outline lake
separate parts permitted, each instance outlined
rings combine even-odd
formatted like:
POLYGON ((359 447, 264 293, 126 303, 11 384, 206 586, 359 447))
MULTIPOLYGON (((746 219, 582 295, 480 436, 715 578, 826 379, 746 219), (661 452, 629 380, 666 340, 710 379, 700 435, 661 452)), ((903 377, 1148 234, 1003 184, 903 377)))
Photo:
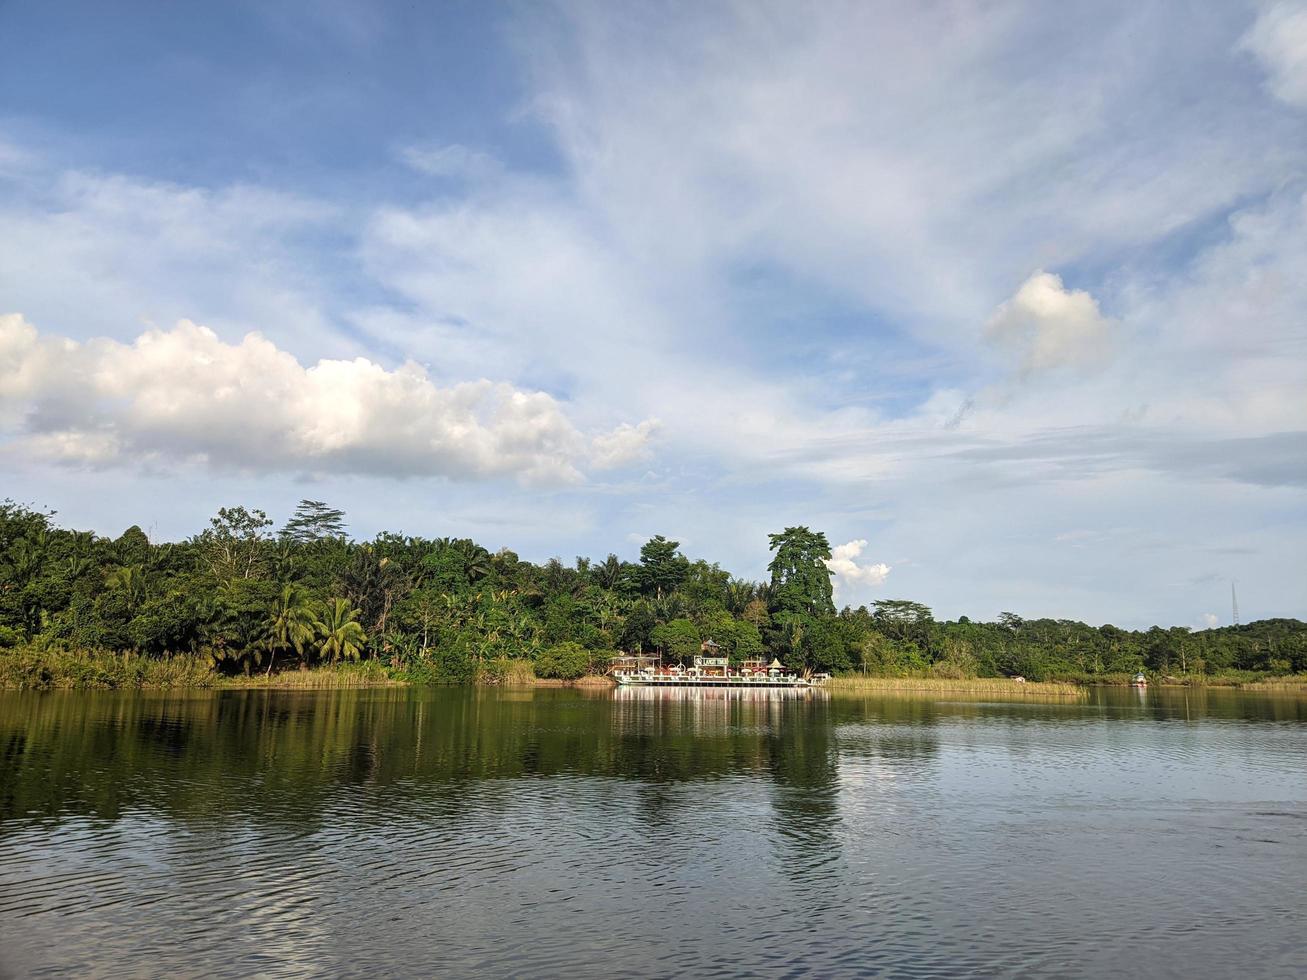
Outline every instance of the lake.
POLYGON ((737 691, 381 689, 375 691, 0 694, 0 972, 13 976, 419 976, 1051 976, 1300 977, 1307 970, 1307 700, 1227 691, 1094 690, 1088 701, 1017 703, 737 691))

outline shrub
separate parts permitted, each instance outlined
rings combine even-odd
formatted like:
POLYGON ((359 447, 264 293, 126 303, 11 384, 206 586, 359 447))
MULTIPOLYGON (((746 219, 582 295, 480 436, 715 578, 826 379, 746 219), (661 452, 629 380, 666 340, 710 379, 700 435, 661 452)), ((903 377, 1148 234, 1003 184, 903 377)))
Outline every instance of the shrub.
POLYGON ((587 672, 590 656, 587 650, 579 644, 572 642, 567 642, 543 650, 537 653, 534 661, 535 672, 538 677, 545 678, 570 680, 579 678, 587 672))

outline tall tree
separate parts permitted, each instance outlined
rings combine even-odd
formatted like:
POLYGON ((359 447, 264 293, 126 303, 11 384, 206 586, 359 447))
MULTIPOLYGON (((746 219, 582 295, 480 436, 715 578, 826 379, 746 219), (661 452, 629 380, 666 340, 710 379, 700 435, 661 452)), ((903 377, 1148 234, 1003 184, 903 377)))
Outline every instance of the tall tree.
POLYGON ((777 553, 767 567, 771 573, 772 608, 774 612, 822 616, 834 614, 832 574, 824 562, 831 557, 831 550, 826 534, 802 526, 786 528, 782 533, 769 535, 769 548, 777 553))
POLYGON ((642 593, 660 598, 672 592, 685 581, 689 573, 690 564, 687 558, 679 552, 679 542, 669 540, 661 535, 656 535, 640 548, 640 563, 636 576, 642 593))
POLYGON ((339 539, 347 537, 343 511, 328 506, 325 502, 306 499, 302 499, 297 506, 294 513, 279 533, 282 538, 301 544, 326 539, 339 539))
POLYGON ((932 610, 923 604, 909 600, 887 599, 874 602, 873 622, 879 632, 901 643, 913 643, 922 650, 929 652, 931 648, 931 628, 934 623, 932 610))
POLYGON ((265 562, 265 547, 269 539, 268 530, 273 523, 262 510, 237 506, 220 509, 215 517, 210 519, 210 527, 193 539, 214 575, 221 580, 258 578, 265 562))
POLYGON ((699 652, 701 639, 695 624, 691 620, 682 618, 673 620, 657 627, 651 633, 651 641, 670 658, 684 661, 699 652))

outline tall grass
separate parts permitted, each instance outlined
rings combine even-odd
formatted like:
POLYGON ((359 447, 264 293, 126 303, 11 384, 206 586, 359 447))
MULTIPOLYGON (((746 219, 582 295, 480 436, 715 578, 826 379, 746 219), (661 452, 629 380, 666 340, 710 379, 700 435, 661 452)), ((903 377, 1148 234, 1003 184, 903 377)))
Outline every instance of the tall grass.
POLYGON ((403 685, 403 681, 395 679, 388 668, 378 661, 369 660, 355 663, 343 663, 336 665, 325 665, 306 670, 290 670, 269 675, 260 672, 245 676, 223 677, 219 682, 220 686, 242 688, 309 689, 330 689, 395 686, 403 685))
POLYGON ((477 671, 474 682, 482 686, 527 687, 539 683, 529 660, 518 658, 500 657, 484 662, 477 671))
POLYGON ((0 650, 0 688, 30 690, 141 688, 199 688, 215 686, 220 680, 207 656, 181 654, 157 658, 102 650, 72 651, 25 647, 0 650))
POLYGON ((224 676, 216 670, 212 658, 206 655, 178 654, 155 657, 99 650, 65 650, 54 648, 24 647, 0 650, 0 689, 24 690, 213 688, 217 687, 314 689, 383 686, 399 683, 382 664, 374 661, 325 666, 306 671, 289 670, 269 675, 259 671, 247 676, 224 676))
POLYGON ((1033 696, 1081 697, 1086 695, 1084 688, 1075 684, 1058 682, 1017 682, 1009 678, 986 678, 952 679, 933 677, 874 677, 847 676, 833 678, 829 683, 830 689, 836 692, 867 693, 903 693, 978 694, 1019 698, 1033 696))
POLYGON ((1307 674, 1298 674, 1271 678, 1241 684, 1240 688, 1244 690, 1259 691, 1277 691, 1307 693, 1307 674))

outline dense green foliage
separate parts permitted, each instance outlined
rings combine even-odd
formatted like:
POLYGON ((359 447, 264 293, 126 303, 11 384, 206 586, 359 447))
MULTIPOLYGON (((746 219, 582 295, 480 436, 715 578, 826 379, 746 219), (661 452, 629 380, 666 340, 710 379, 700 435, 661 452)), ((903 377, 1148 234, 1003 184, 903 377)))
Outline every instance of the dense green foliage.
POLYGON ((590 667, 591 658, 589 652, 579 644, 574 642, 566 642, 556 646, 547 648, 538 652, 534 661, 534 671, 537 677, 549 679, 573 680, 581 677, 587 673, 590 667))
POLYGON ((471 540, 382 534, 365 543, 345 535, 344 515, 318 501, 304 501, 279 534, 264 511, 223 507, 202 532, 183 542, 152 544, 137 526, 114 539, 58 528, 49 515, 9 502, 0 504, 0 647, 125 653, 162 660, 171 654, 198 654, 226 673, 252 673, 320 663, 377 662, 417 679, 469 680, 511 661, 534 665, 539 676, 566 678, 603 668, 614 651, 659 651, 667 658, 686 659, 710 639, 735 661, 757 656, 776 657, 797 670, 890 676, 923 673, 944 677, 1023 675, 1033 680, 1061 677, 1106 677, 1147 669, 1158 674, 1199 675, 1238 671, 1285 673, 1307 671, 1307 626, 1296 620, 1275 620, 1199 632, 1179 628, 1130 631, 1063 620, 1026 620, 1007 612, 993 623, 936 621, 926 605, 901 599, 835 612, 827 566, 831 548, 824 534, 799 526, 771 536, 771 580, 761 584, 733 577, 715 564, 686 558, 677 542, 656 536, 641 548, 639 561, 524 562, 506 548, 493 554, 471 540))

